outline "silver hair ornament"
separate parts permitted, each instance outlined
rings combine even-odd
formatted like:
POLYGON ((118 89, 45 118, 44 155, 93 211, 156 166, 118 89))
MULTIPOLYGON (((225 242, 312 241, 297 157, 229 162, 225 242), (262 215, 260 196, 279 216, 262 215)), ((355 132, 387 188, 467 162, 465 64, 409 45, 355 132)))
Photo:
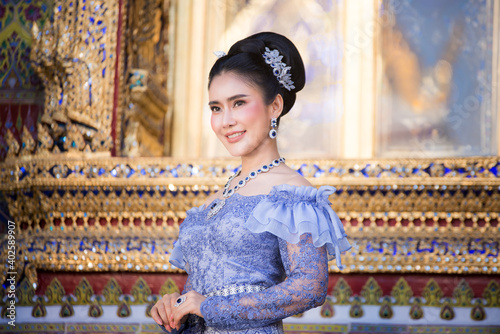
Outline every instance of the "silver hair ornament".
POLYGON ((223 51, 214 51, 213 53, 218 57, 216 58, 220 58, 226 56, 226 53, 223 51))
POLYGON ((292 66, 287 66, 286 63, 282 62, 283 56, 278 53, 280 52, 276 49, 271 51, 268 47, 265 47, 265 52, 263 55, 266 63, 270 65, 273 70, 273 73, 277 78, 281 86, 290 91, 295 88, 294 83, 291 79, 291 75, 290 71, 292 66))

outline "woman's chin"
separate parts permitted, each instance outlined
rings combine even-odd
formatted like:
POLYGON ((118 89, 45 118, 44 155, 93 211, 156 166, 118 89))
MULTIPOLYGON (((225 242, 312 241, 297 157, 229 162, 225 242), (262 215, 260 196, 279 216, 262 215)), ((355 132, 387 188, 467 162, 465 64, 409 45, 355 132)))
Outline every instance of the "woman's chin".
POLYGON ((241 152, 233 150, 227 150, 229 154, 233 157, 240 157, 244 154, 241 154, 241 152))
POLYGON ((233 157, 241 157, 249 153, 245 150, 237 149, 234 147, 227 147, 227 146, 225 147, 228 153, 233 157))

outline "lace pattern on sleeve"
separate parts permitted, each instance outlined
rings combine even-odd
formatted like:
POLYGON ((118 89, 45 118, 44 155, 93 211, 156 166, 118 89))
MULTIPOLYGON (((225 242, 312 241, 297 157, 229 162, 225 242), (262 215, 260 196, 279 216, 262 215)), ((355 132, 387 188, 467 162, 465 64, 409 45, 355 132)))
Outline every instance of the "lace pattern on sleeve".
POLYGON ((280 240, 280 250, 283 263, 287 273, 287 279, 281 283, 260 292, 235 294, 237 295, 209 297, 201 304, 201 311, 208 327, 231 330, 243 329, 266 326, 289 316, 300 313, 322 304, 326 296, 328 281, 328 265, 325 247, 318 248, 314 245, 310 234, 305 234, 300 237, 300 241, 296 244, 289 243, 284 240, 280 240))

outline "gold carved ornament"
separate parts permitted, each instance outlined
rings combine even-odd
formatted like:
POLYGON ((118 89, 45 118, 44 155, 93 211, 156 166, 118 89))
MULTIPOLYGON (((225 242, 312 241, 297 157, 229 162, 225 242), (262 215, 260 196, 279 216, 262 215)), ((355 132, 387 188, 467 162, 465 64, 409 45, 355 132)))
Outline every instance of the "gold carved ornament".
POLYGON ((53 19, 40 29, 34 23, 31 57, 32 63, 45 86, 45 95, 44 112, 38 125, 38 140, 37 155, 66 152, 103 152, 107 155, 113 144, 111 138, 111 127, 113 116, 113 97, 115 86, 115 72, 117 53, 117 34, 119 15, 119 2, 95 1, 91 4, 61 0, 56 0, 53 4, 53 19))
MULTIPOLYGON (((57 160, 33 159, 28 161, 3 163, 0 170, 0 190, 8 205, 10 215, 16 222, 18 236, 19 260, 36 269, 72 271, 180 271, 168 263, 169 254, 178 233, 178 228, 189 208, 201 205, 209 194, 219 189, 238 166, 237 160, 183 160, 166 158, 66 159, 57 160)), ((497 158, 433 160, 383 160, 359 161, 341 160, 291 161, 289 165, 308 178, 315 186, 334 185, 338 191, 330 197, 332 207, 343 221, 353 248, 343 255, 344 272, 383 273, 470 273, 495 274, 498 269, 498 209, 500 205, 500 183, 497 178, 500 164, 497 158)), ((333 264, 330 271, 338 272, 333 264)))

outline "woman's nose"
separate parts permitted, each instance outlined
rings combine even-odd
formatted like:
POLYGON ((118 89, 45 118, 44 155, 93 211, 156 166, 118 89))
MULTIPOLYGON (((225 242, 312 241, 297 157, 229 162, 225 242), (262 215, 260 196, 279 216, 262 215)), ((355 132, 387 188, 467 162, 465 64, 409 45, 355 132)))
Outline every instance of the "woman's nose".
POLYGON ((226 127, 231 126, 236 124, 236 122, 233 116, 232 111, 228 110, 225 110, 223 113, 223 126, 226 127))

